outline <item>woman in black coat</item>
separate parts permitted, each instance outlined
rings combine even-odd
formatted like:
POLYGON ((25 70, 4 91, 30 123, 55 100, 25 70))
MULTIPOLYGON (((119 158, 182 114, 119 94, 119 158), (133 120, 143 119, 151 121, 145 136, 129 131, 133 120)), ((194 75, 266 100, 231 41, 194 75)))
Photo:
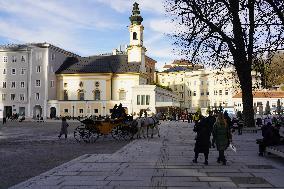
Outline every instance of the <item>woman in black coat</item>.
POLYGON ((196 141, 194 150, 195 154, 195 158, 193 160, 194 163, 197 163, 197 161, 199 153, 204 153, 205 160, 204 164, 207 165, 208 165, 208 159, 210 143, 210 134, 211 136, 210 128, 207 123, 205 118, 201 118, 201 119, 194 128, 194 132, 197 132, 196 141))

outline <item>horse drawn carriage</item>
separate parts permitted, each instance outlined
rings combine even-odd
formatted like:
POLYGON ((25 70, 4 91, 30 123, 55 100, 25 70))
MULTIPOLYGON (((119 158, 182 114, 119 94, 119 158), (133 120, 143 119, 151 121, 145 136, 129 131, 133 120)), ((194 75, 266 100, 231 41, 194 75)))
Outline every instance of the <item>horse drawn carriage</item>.
POLYGON ((79 122, 83 123, 75 129, 74 132, 74 138, 79 142, 83 141, 87 143, 93 143, 101 136, 105 136, 110 134, 114 139, 119 140, 130 140, 134 135, 137 132, 137 128, 133 125, 131 120, 124 118, 120 118, 116 119, 112 119, 98 120, 86 119, 82 121, 79 122))

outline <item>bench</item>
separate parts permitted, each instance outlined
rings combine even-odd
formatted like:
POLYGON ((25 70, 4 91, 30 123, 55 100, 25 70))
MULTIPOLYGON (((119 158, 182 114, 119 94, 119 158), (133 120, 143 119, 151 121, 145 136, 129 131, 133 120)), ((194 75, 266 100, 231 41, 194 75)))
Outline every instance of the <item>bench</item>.
POLYGON ((266 147, 266 152, 276 155, 280 157, 284 157, 284 145, 278 145, 274 146, 270 146, 266 147))

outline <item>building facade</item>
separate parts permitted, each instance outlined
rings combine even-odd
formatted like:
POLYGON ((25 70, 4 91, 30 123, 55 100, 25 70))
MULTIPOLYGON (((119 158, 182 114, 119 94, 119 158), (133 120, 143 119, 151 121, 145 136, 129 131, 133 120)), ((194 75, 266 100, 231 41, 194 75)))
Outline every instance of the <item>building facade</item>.
POLYGON ((0 100, 0 118, 12 116, 14 114, 23 115, 27 117, 47 116, 47 100, 56 98, 56 80, 55 71, 59 68, 66 57, 73 56, 79 56, 47 43, 37 43, 35 44, 13 45, 5 45, 0 47, 0 83, 1 81, 0 91, 1 95, 0 100))
MULTIPOLYGON (((240 89, 236 74, 233 68, 228 68, 220 70, 214 69, 213 70, 207 69, 182 69, 175 67, 175 69, 171 68, 163 72, 157 73, 157 82, 161 85, 170 87, 174 91, 178 97, 180 104, 181 109, 185 109, 190 112, 193 112, 197 110, 197 108, 201 108, 203 114, 205 113, 208 107, 212 108, 221 106, 232 113, 233 113, 234 107, 233 97, 240 89)), ((253 76, 253 81, 254 85, 259 85, 259 81, 256 76, 256 73, 252 73, 254 77, 253 76)))
POLYGON ((157 112, 157 108, 162 107, 166 105, 170 107, 177 106, 175 95, 170 91, 149 84, 154 81, 155 63, 157 62, 146 55, 146 49, 143 45, 143 34, 144 28, 142 24, 143 18, 141 17, 139 8, 137 3, 134 3, 132 14, 130 18, 131 23, 129 29, 130 42, 127 47, 127 51, 123 52, 119 50, 114 50, 112 54, 108 54, 86 57, 75 57, 67 58, 56 72, 57 90, 57 96, 54 100, 49 100, 47 109, 49 117, 58 116, 69 116, 71 117, 97 115, 105 116, 110 115, 115 104, 122 104, 128 114, 135 114, 139 113, 141 109, 147 110, 149 114, 157 112), (162 100, 168 103, 162 104, 162 100))

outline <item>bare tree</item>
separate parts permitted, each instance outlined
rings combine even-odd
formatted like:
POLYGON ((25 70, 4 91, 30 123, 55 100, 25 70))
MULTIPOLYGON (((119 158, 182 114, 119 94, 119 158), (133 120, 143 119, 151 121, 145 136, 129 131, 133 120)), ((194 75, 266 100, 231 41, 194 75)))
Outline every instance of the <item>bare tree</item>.
POLYGON ((209 62, 213 66, 221 67, 232 65, 234 66, 240 83, 242 92, 243 110, 245 122, 247 126, 254 126, 254 117, 252 87, 252 77, 251 73, 253 64, 257 64, 259 59, 264 56, 269 59, 270 52, 274 52, 284 47, 284 23, 283 14, 284 0, 275 0, 166 0, 166 8, 174 22, 178 23, 177 31, 173 36, 182 54, 186 54, 190 58, 192 62, 209 62))

